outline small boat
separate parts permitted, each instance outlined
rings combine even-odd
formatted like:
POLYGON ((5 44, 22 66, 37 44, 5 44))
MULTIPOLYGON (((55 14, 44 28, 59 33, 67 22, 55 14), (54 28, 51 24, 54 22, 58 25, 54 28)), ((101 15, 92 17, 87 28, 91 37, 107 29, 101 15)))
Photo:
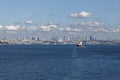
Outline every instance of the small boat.
POLYGON ((78 47, 82 47, 83 45, 82 41, 80 41, 77 45, 78 47))

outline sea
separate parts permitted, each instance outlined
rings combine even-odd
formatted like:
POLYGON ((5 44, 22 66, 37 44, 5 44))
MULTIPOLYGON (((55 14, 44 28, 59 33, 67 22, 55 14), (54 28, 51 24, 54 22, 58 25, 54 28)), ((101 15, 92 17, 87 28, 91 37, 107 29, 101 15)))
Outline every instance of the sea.
POLYGON ((81 47, 77 47, 76 45, 72 44, 56 44, 58 45, 52 44, 46 45, 36 44, 24 45, 26 44, 22 44, 20 45, 0 45, 0 80, 120 80, 120 45, 85 45, 81 47))

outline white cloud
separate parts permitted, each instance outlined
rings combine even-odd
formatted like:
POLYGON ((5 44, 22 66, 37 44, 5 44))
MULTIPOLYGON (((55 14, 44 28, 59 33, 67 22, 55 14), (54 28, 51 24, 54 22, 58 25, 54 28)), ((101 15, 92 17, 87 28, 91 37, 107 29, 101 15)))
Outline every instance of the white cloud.
POLYGON ((64 28, 59 28, 60 31, 64 31, 64 28))
POLYGON ((82 31, 78 28, 66 27, 62 28, 59 28, 60 31, 64 31, 73 32, 77 32, 82 31))
POLYGON ((14 30, 12 31, 16 30, 19 30, 23 28, 19 25, 8 25, 10 26, 6 26, 4 27, 8 30, 14 30))
POLYGON ((1 24, 0 26, 0 30, 2 30, 4 28, 1 24))
POLYGON ((82 30, 80 29, 75 28, 77 29, 72 29, 72 31, 78 32, 82 30))
POLYGON ((73 18, 88 18, 92 17, 92 13, 83 11, 79 13, 72 13, 69 15, 73 18))
POLYGON ((67 31, 71 31, 72 29, 70 27, 66 27, 65 31, 66 30, 67 31))
POLYGON ((49 28, 57 28, 57 25, 48 25, 49 28))
POLYGON ((54 29, 57 28, 57 25, 44 25, 40 26, 40 29, 44 31, 49 31, 54 29))
POLYGON ((111 32, 106 28, 100 28, 96 29, 97 31, 98 32, 111 32))
POLYGON ((66 27, 62 27, 58 29, 61 31, 73 32, 77 32, 75 33, 80 32, 87 32, 85 31, 90 32, 88 31, 93 32, 102 32, 100 33, 105 32, 109 33, 114 32, 115 33, 120 32, 120 27, 114 28, 108 27, 107 25, 107 27, 102 23, 95 21, 96 22, 89 21, 91 22, 81 22, 77 24, 72 24, 66 27))
POLYGON ((40 32, 41 31, 53 32, 57 32, 58 31, 62 33, 63 32, 77 32, 75 33, 80 32, 88 31, 97 32, 120 32, 120 28, 119 27, 113 28, 109 27, 105 27, 103 23, 100 23, 96 21, 95 22, 89 21, 91 22, 81 22, 77 24, 72 24, 68 26, 64 27, 66 26, 62 27, 58 27, 57 25, 51 24, 47 25, 35 26, 37 25, 32 26, 28 26, 24 27, 26 26, 16 25, 12 25, 4 26, 0 25, 0 30, 14 31, 23 32, 21 31, 26 31, 26 33, 29 33, 31 30, 31 32, 36 31, 40 32))
POLYGON ((112 32, 114 30, 110 28, 109 30, 109 27, 105 27, 103 23, 100 23, 96 21, 94 22, 89 21, 91 22, 81 22, 77 24, 73 24, 69 26, 73 28, 72 31, 84 31, 82 32, 86 31, 99 32, 112 32))
POLYGON ((40 25, 40 29, 44 31, 50 31, 50 28, 46 26, 42 25, 41 27, 40 25))
POLYGON ((103 25, 104 24, 94 21, 96 22, 80 22, 80 25, 83 26, 88 26, 95 27, 99 27, 103 25))
POLYGON ((39 29, 35 26, 30 26, 32 27, 28 27, 27 30, 30 31, 28 30, 32 31, 35 31, 39 29))
POLYGON ((31 20, 29 20, 24 22, 27 24, 33 24, 33 21, 31 20))

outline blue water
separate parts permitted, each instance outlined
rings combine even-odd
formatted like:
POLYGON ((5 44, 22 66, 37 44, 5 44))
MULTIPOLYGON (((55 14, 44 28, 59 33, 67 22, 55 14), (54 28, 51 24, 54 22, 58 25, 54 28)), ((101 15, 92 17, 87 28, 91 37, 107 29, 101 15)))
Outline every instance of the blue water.
POLYGON ((81 47, 77 47, 74 45, 0 45, 0 80, 119 80, 120 78, 120 45, 88 45, 81 47))

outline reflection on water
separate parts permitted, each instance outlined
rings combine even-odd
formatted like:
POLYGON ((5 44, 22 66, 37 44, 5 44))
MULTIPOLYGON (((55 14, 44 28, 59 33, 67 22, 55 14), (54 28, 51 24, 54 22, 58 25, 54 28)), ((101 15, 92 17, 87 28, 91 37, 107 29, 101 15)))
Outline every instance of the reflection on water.
POLYGON ((77 47, 76 45, 73 49, 72 57, 75 58, 77 57, 77 47))

